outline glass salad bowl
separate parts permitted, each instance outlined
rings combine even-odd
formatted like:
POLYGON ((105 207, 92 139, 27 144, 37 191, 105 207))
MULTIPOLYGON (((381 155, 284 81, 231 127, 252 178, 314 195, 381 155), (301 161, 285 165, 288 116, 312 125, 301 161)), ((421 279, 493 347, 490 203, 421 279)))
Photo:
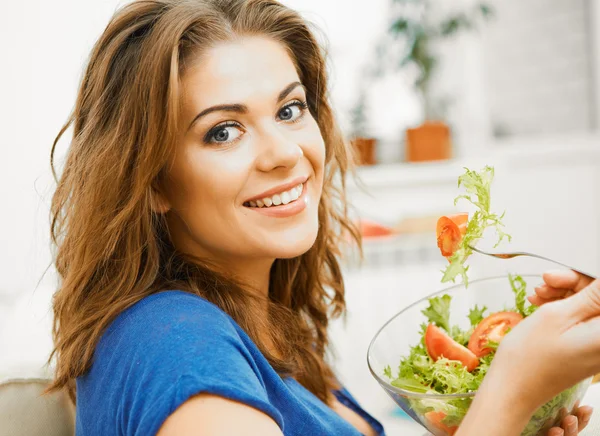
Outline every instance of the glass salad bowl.
MULTIPOLYGON (((422 311, 433 308, 429 299, 438 297, 438 304, 447 293, 451 298, 448 324, 456 329, 452 336, 463 334, 467 341, 474 327, 469 316, 476 317, 472 310, 487 307, 484 317, 497 312, 516 310, 516 290, 512 285, 508 275, 471 281, 467 288, 462 284, 452 286, 420 300, 401 311, 384 324, 371 341, 367 355, 368 366, 373 376, 390 397, 410 416, 435 436, 453 435, 469 407, 479 384, 485 373, 484 365, 492 360, 493 354, 483 358, 479 367, 470 373, 460 364, 438 361, 439 367, 443 387, 453 385, 448 390, 444 387, 434 390, 416 381, 412 369, 400 375, 399 368, 401 360, 412 362, 428 371, 434 369, 432 361, 425 355, 424 332, 429 319, 422 311), (479 379, 473 375, 481 371, 479 379), (440 393, 439 389, 445 392, 460 392, 456 393, 440 393), (463 384, 470 387, 459 387, 463 384), (419 345, 421 351, 415 349, 419 345), (453 365, 455 373, 451 371, 453 365)), ((546 435, 548 429, 558 424, 566 412, 572 410, 585 394, 591 382, 590 378, 563 392, 537 410, 523 432, 522 436, 546 435)), ((522 310, 525 304, 524 295, 533 293, 533 287, 542 282, 541 275, 523 275, 520 299, 522 310)))

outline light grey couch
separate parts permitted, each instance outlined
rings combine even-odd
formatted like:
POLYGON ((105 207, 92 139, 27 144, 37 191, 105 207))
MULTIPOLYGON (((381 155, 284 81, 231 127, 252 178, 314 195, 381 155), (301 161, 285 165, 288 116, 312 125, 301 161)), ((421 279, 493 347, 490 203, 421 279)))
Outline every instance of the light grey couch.
POLYGON ((40 378, 28 378, 7 380, 0 383, 0 436, 72 436, 75 432, 75 409, 65 392, 42 395, 43 390, 49 385, 49 380, 40 378))

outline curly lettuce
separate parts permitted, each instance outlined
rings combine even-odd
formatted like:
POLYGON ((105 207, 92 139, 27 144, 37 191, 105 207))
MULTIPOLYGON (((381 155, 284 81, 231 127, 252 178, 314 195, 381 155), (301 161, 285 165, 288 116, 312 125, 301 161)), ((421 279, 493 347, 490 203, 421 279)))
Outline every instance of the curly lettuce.
POLYGON ((509 281, 514 294, 515 294, 515 307, 513 311, 520 313, 524 317, 531 315, 537 308, 537 306, 530 305, 526 307, 526 282, 521 276, 509 274, 509 281))
POLYGON ((457 276, 461 276, 464 284, 468 287, 468 279, 467 272, 469 267, 465 266, 465 262, 472 253, 471 248, 483 235, 487 228, 494 228, 498 237, 494 248, 498 246, 504 239, 511 240, 511 236, 504 232, 504 225, 502 221, 504 217, 504 212, 500 216, 490 211, 490 205, 491 197, 490 192, 494 174, 494 168, 486 165, 479 173, 465 168, 466 172, 458 178, 458 187, 463 187, 467 193, 458 196, 454 202, 455 206, 460 200, 466 200, 478 208, 467 223, 466 233, 460 242, 458 248, 450 258, 450 263, 443 272, 442 283, 450 281, 454 282, 457 276))

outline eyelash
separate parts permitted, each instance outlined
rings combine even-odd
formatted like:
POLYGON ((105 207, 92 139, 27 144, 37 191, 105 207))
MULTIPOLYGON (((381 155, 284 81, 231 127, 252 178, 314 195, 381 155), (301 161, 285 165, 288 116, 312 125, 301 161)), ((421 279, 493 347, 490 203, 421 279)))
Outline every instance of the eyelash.
MULTIPOLYGON (((208 131, 204 138, 204 142, 208 144, 219 144, 219 145, 232 143, 238 140, 239 137, 231 141, 220 142, 216 142, 212 141, 215 134, 221 130, 227 127, 236 127, 240 128, 242 126, 240 124, 234 121, 227 121, 214 127, 208 131)), ((282 107, 279 111, 280 112, 288 108, 288 107, 297 106, 301 109, 301 113, 295 120, 291 121, 285 121, 290 124, 299 122, 303 118, 305 114, 308 109, 308 105, 306 101, 302 100, 295 100, 282 107)))

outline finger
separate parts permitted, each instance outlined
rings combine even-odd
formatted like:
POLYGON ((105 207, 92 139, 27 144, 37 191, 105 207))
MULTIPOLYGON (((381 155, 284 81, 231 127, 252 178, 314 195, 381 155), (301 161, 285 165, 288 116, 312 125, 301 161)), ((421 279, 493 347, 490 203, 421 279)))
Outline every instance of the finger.
POLYGON ((547 436, 565 436, 564 430, 562 428, 558 427, 553 427, 548 431, 547 436))
POLYGON ((534 289, 535 293, 542 298, 549 299, 562 298, 566 296, 567 294, 572 293, 572 290, 564 288, 555 288, 551 287, 546 284, 542 285, 534 289))
POLYGON ((561 425, 564 430, 564 436, 577 436, 578 434, 578 420, 575 416, 571 415, 567 415, 562 421, 562 425, 561 425))
POLYGON ((550 302, 552 302, 557 300, 559 299, 548 299, 542 298, 537 295, 532 295, 527 297, 528 301, 533 305, 538 307, 550 302))
POLYGON ((555 288, 560 288, 571 289, 578 292, 588 286, 593 280, 572 270, 553 270, 543 274, 543 281, 549 286, 555 288))
POLYGON ((559 409, 558 415, 558 419, 562 422, 566 417, 570 415, 570 414, 566 408, 564 407, 563 407, 559 409))
POLYGON ((563 436, 565 435, 564 430, 560 427, 553 427, 548 431, 547 436, 563 436))
POLYGON ((593 408, 589 406, 582 406, 577 409, 574 413, 578 420, 578 428, 580 432, 586 427, 590 420, 593 412, 593 408))

